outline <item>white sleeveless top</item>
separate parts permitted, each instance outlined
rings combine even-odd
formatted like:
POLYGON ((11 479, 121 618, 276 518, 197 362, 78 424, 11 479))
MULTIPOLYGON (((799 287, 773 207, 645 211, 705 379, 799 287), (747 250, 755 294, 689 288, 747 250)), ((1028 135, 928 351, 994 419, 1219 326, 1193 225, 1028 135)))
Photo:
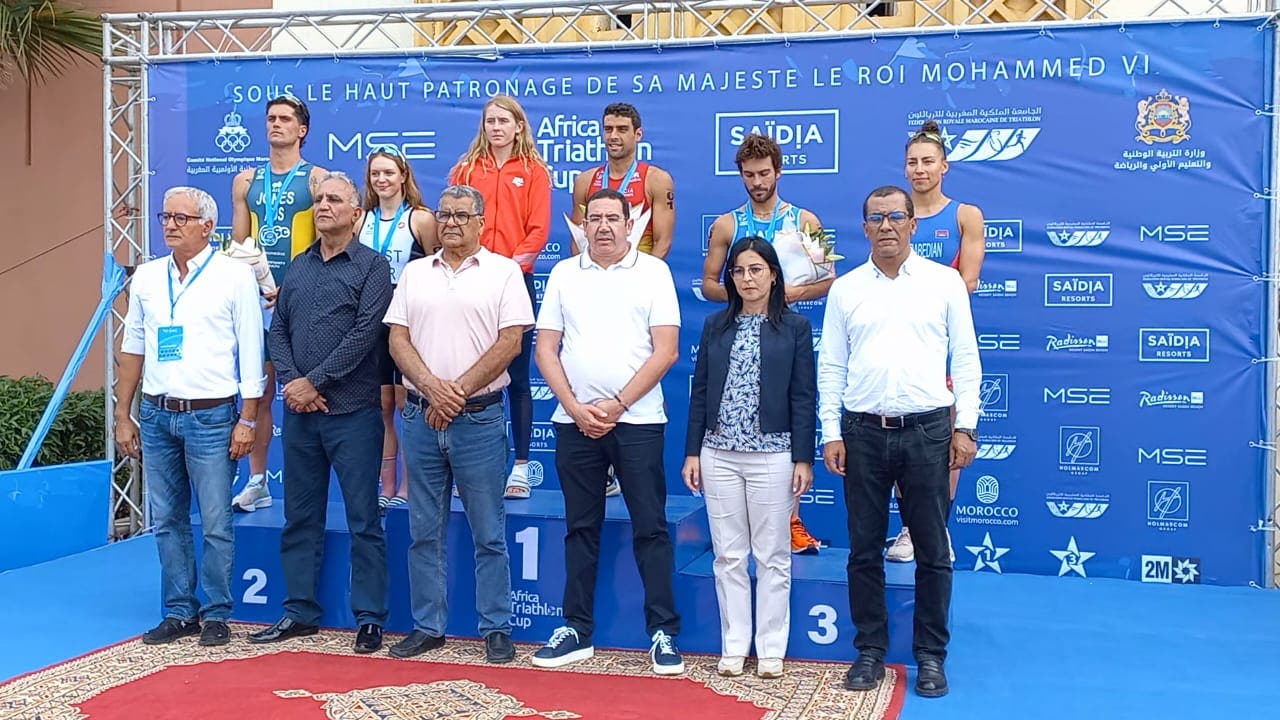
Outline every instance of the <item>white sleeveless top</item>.
POLYGON ((415 209, 409 208, 401 215, 395 227, 391 228, 394 217, 382 218, 380 209, 368 212, 365 217, 359 236, 360 243, 375 250, 383 249, 374 246, 374 225, 378 223, 378 242, 386 248, 383 253, 390 265, 392 286, 396 285, 405 265, 410 261, 413 249, 417 242, 412 233, 410 220, 415 209))

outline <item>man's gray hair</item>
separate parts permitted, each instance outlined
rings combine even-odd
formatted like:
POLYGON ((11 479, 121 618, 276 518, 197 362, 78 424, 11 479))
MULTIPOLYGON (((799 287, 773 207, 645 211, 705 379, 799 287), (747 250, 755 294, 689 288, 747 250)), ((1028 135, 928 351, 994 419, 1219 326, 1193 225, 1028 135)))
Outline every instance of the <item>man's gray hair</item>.
POLYGON ((331 171, 324 174, 317 183, 316 187, 326 182, 333 180, 339 181, 346 185, 349 191, 350 201, 351 205, 355 207, 360 207, 359 189, 353 179, 345 173, 340 171, 331 171))
POLYGON ((481 193, 474 187, 467 185, 454 185, 446 188, 441 195, 441 200, 446 198, 465 199, 470 199, 472 203, 472 209, 475 214, 483 216, 484 212, 484 199, 481 193))
POLYGON ((163 197, 166 202, 172 197, 178 195, 185 195, 194 201, 199 211, 201 221, 211 221, 215 227, 217 225, 218 213, 216 202, 210 194, 198 188, 187 186, 177 186, 167 189, 163 197))

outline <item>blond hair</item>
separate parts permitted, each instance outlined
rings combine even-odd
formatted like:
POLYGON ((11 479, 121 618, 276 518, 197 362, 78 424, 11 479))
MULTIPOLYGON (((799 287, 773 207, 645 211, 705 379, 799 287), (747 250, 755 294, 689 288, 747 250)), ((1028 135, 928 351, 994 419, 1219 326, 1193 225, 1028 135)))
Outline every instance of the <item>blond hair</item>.
POLYGON ((511 156, 521 158, 527 170, 530 159, 543 168, 550 177, 552 171, 536 148, 527 114, 517 100, 509 95, 499 94, 490 99, 484 106, 481 116, 479 129, 468 150, 460 158, 451 175, 460 170, 464 173, 459 179, 460 184, 469 184, 471 175, 477 163, 483 158, 490 156, 492 152, 485 130, 484 123, 485 115, 490 107, 496 107, 511 113, 517 122, 522 124, 523 128, 516 136, 511 156))

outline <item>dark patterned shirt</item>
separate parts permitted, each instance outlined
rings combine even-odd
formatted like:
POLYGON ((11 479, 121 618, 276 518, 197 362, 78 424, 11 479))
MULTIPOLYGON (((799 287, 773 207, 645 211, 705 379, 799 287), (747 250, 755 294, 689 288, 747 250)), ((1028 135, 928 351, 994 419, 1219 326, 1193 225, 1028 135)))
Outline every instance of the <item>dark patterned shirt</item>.
POLYGON ((318 241, 293 260, 281 286, 269 337, 269 349, 281 385, 305 375, 326 400, 329 414, 344 414, 380 405, 380 354, 384 352, 386 330, 382 323, 392 295, 388 262, 382 255, 353 239, 345 250, 324 262, 318 241))
POLYGON ((704 434, 704 446, 717 449, 741 452, 791 452, 790 433, 762 433, 760 429, 760 337, 765 315, 738 315, 737 330, 730 352, 728 373, 720 405, 717 425, 704 434))

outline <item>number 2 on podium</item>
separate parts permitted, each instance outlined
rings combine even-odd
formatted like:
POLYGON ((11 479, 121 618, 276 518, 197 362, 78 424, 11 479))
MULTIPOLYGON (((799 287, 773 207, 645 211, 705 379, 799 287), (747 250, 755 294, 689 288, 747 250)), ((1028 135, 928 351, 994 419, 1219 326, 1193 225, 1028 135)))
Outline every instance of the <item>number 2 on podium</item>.
POLYGON ((252 604, 265 605, 268 601, 267 597, 261 593, 267 583, 267 575, 263 570, 256 568, 249 568, 243 574, 242 579, 251 583, 245 591, 242 597, 243 604, 252 604))

